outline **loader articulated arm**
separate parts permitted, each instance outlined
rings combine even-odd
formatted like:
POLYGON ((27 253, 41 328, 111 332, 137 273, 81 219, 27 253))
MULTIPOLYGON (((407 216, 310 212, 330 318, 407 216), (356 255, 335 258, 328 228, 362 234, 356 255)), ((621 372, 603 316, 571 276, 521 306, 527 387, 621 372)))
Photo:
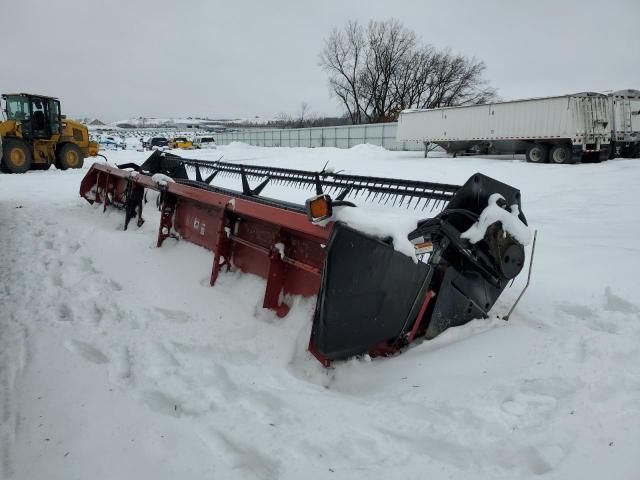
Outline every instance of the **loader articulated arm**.
POLYGON ((212 286, 222 271, 232 269, 253 273, 266 279, 263 306, 282 316, 288 314, 287 295, 318 296, 308 350, 327 367, 332 362, 361 354, 390 355, 400 351, 418 337, 433 338, 447 328, 485 317, 507 285, 521 270, 525 261, 523 231, 528 232, 517 189, 480 174, 475 174, 462 186, 437 183, 260 166, 186 159, 157 151, 141 165, 131 164, 115 167, 95 163, 81 183, 80 194, 90 202, 125 209, 125 230, 133 217, 141 226, 145 189, 160 191, 160 223, 157 243, 160 247, 167 238, 186 240, 213 252, 210 282, 212 286), (263 196, 262 192, 270 182, 310 190, 310 196, 325 203, 318 211, 330 215, 332 208, 375 202, 420 209, 432 215, 419 222, 408 237, 415 246, 419 262, 397 251, 389 240, 374 237, 330 218, 318 223, 313 201, 303 205, 263 196), (213 181, 224 176, 238 178, 241 189, 233 190, 213 185, 213 181))

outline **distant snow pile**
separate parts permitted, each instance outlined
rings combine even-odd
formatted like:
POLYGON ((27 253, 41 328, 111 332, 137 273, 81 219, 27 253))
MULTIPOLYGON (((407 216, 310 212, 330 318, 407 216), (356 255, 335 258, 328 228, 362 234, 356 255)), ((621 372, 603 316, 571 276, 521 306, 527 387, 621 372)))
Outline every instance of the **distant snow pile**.
POLYGON ((469 229, 461 234, 461 238, 467 239, 472 243, 476 243, 484 238, 488 227, 497 222, 501 222, 504 231, 512 235, 517 241, 526 246, 531 242, 531 232, 528 226, 523 223, 518 216, 520 212, 517 204, 512 205, 509 211, 500 207, 497 203, 500 200, 504 200, 503 196, 497 193, 493 193, 488 200, 488 205, 482 212, 477 222, 472 225, 469 229))
POLYGON ((228 149, 243 149, 243 150, 255 148, 262 148, 260 147, 253 146, 242 142, 236 141, 232 141, 234 142, 230 142, 226 147, 228 149))
POLYGON ((352 147, 349 149, 353 152, 362 153, 375 153, 388 152, 384 147, 372 144, 365 143, 363 144, 359 144, 352 147))

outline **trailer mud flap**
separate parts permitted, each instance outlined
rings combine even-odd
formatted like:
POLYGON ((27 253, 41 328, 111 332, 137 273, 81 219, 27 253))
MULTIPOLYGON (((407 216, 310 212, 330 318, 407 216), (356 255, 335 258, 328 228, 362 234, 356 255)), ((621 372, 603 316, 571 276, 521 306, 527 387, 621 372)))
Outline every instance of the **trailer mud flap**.
POLYGON ((394 246, 337 222, 329 242, 313 324, 310 346, 312 352, 322 359, 331 361, 369 352, 372 347, 383 342, 396 339, 402 335, 407 326, 411 327, 417 315, 416 300, 423 298, 429 267, 421 262, 416 263, 409 257, 394 250, 394 246))

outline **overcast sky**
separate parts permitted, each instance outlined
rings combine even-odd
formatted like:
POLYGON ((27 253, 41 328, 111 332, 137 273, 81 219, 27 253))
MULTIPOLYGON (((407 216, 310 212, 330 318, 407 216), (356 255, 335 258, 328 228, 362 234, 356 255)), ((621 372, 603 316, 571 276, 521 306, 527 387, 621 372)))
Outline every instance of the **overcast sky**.
POLYGON ((483 60, 488 65, 485 76, 503 99, 550 95, 589 90, 640 88, 640 0, 511 0, 453 1, 435 0, 353 1, 257 0, 251 1, 177 0, 1 0, 1 30, 5 46, 0 54, 0 92, 27 91, 61 97, 64 112, 72 116, 95 116, 109 121, 140 116, 273 116, 282 111, 294 114, 303 100, 318 114, 340 114, 341 107, 328 91, 326 77, 318 65, 318 55, 330 30, 352 19, 361 20, 397 18, 428 43, 483 60))

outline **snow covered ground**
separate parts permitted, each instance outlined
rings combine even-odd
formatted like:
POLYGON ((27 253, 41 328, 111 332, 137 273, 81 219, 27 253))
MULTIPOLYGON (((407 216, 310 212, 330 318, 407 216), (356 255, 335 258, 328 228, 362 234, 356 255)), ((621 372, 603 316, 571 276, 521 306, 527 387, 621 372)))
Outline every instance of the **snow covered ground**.
MULTIPOLYGON (((640 246, 639 160, 615 160, 600 164, 565 166, 528 164, 514 160, 422 158, 419 152, 390 152, 363 145, 349 150, 259 148, 234 144, 214 151, 190 152, 184 156, 314 169, 329 167, 356 173, 411 178, 461 184, 477 170, 521 189, 525 214, 538 235, 532 285, 508 323, 501 320, 525 282, 524 274, 502 295, 489 320, 477 320, 415 345, 399 357, 373 360, 353 359, 325 371, 306 351, 314 301, 298 298, 284 320, 261 308, 264 280, 250 275, 223 273, 214 288, 208 287, 211 253, 186 242, 167 241, 161 249, 154 248, 159 215, 148 205, 144 227, 122 232, 123 213, 90 206, 77 195, 83 171, 30 172, 24 175, 0 175, 0 479, 324 479, 420 478, 477 479, 553 478, 564 479, 640 479, 640 246)), ((125 150, 106 153, 115 162, 143 161, 149 153, 125 150)))

